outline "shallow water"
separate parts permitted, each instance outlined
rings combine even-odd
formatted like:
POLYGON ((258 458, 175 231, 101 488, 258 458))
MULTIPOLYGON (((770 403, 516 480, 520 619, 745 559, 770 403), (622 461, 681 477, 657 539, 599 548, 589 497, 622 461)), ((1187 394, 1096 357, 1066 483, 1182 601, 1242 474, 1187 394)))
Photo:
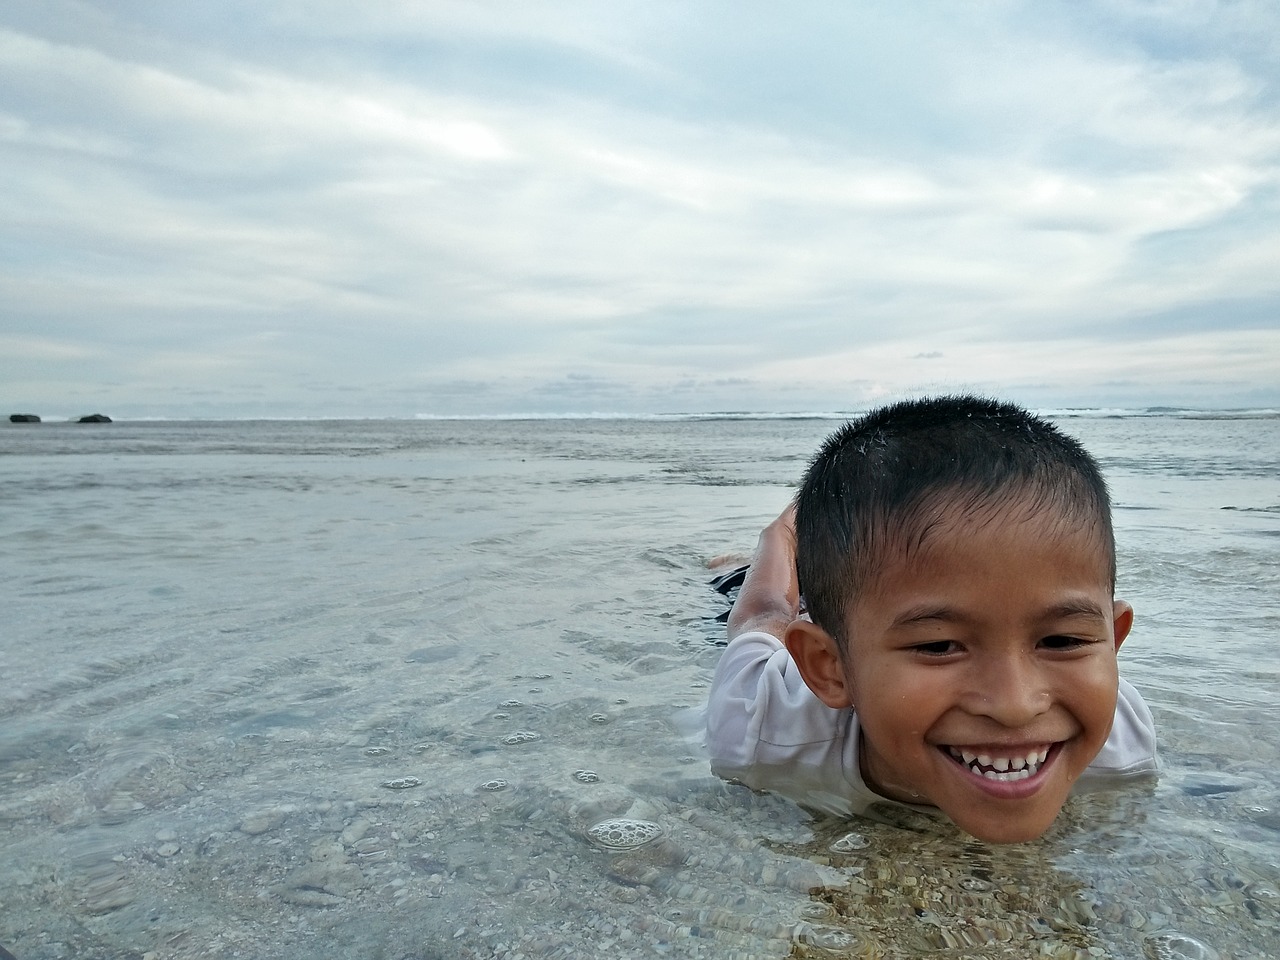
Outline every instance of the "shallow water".
POLYGON ((1122 594, 1139 610, 1121 665, 1156 713, 1164 768, 1160 780, 1075 798, 1046 839, 1010 849, 985 846, 932 819, 887 810, 881 821, 815 819, 788 802, 718 782, 674 718, 701 701, 718 653, 720 598, 707 587, 706 558, 752 547, 758 527, 780 508, 813 448, 836 424, 821 420, 319 422, 47 424, 0 428, 0 607, 0 943, 21 960, 60 957, 1000 957, 1191 957, 1197 940, 1222 957, 1280 957, 1280 788, 1275 787, 1278 662, 1270 642, 1280 627, 1280 418, 1170 415, 1063 418, 1104 462, 1116 497, 1122 594), (596 830, 614 817, 647 823, 596 830))

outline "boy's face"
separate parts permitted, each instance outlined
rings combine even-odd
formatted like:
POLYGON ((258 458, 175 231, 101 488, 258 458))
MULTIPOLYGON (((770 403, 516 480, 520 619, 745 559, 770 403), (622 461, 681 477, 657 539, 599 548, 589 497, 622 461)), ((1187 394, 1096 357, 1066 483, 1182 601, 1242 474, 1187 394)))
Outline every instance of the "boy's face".
POLYGON ((947 509, 922 548, 909 557, 890 557, 866 595, 855 601, 846 621, 849 661, 840 667, 863 732, 863 777, 880 793, 903 801, 936 805, 964 830, 991 842, 1014 842, 1037 838, 1052 824, 1074 783, 1107 740, 1114 714, 1118 681, 1116 652, 1132 624, 1132 608, 1111 598, 1108 558, 1096 533, 1058 515, 1017 502, 974 516, 947 509))

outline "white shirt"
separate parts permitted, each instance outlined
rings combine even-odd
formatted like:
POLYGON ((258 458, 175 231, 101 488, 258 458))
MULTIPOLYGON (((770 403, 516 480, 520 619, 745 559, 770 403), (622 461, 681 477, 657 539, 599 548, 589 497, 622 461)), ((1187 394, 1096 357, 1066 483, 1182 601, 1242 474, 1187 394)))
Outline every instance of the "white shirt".
MULTIPOLYGON (((892 802, 871 790, 861 777, 859 761, 859 723, 854 709, 828 707, 811 692, 781 641, 765 632, 748 632, 731 641, 718 662, 707 705, 707 743, 715 775, 786 796, 809 807, 841 815, 861 814, 873 803, 892 802)), ((1113 726, 1108 739, 1081 779, 1130 776, 1156 771, 1156 745, 1153 719, 1147 706, 1133 686, 1121 678, 1113 726)))

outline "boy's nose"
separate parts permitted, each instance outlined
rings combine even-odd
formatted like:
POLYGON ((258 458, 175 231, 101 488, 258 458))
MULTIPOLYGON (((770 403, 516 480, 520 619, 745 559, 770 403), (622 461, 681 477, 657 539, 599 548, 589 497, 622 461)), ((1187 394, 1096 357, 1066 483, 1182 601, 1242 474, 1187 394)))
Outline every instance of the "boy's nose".
POLYGON ((1047 684, 1034 664, 1020 657, 1005 657, 983 665, 976 672, 976 682, 969 698, 968 709, 975 714, 989 717, 1006 727, 1015 728, 1025 726, 1050 709, 1052 697, 1047 684))

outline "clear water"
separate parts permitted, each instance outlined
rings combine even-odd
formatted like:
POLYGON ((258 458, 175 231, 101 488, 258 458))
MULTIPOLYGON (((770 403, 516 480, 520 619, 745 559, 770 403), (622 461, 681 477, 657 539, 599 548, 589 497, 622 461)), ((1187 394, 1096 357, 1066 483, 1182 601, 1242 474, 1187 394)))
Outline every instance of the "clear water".
POLYGON ((142 423, 3 425, 0 437, 0 943, 21 960, 62 957, 1020 957, 1280 957, 1280 737, 1276 733, 1280 619, 1280 420, 1274 415, 1168 415, 1071 415, 1062 422, 1104 461, 1116 496, 1122 593, 1140 613, 1121 663, 1157 715, 1164 769, 1160 780, 1075 799, 1043 841, 1006 849, 981 845, 934 821, 887 813, 883 822, 815 819, 788 802, 717 782, 675 719, 700 702, 719 651, 721 599, 707 587, 706 558, 751 547, 833 422, 821 420, 142 423))

